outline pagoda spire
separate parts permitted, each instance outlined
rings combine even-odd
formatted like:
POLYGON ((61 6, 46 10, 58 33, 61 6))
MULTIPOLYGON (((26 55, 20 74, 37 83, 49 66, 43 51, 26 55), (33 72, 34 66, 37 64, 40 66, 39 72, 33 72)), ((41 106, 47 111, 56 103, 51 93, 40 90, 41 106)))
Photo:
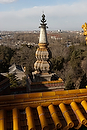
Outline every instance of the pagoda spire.
POLYGON ((35 72, 34 70, 33 75, 35 75, 39 74, 39 76, 44 75, 48 75, 50 70, 50 66, 49 62, 50 64, 49 59, 49 51, 47 38, 47 34, 46 30, 47 26, 45 25, 47 25, 45 17, 45 16, 43 13, 40 25, 40 34, 38 46, 40 47, 36 50, 36 54, 35 55, 37 60, 36 61, 34 64, 34 66, 35 72))
POLYGON ((48 28, 47 25, 45 17, 45 16, 43 13, 40 25, 40 34, 38 46, 39 46, 36 51, 36 55, 35 53, 36 58, 36 62, 34 63, 34 67, 35 71, 33 73, 32 71, 33 78, 33 82, 38 82, 47 81, 51 81, 51 80, 55 74, 56 73, 51 73, 50 70, 50 60, 49 62, 50 52, 48 46, 47 35, 46 28, 48 28))
POLYGON ((43 43, 48 44, 47 37, 46 28, 49 28, 45 25, 47 25, 45 18, 45 15, 43 13, 42 17, 40 25, 42 25, 38 28, 41 28, 40 33, 39 43, 43 43))
POLYGON ((48 62, 49 56, 48 48, 47 47, 48 43, 47 39, 46 26, 47 24, 45 19, 45 15, 43 13, 42 18, 40 25, 41 25, 40 28, 41 28, 40 31, 39 44, 38 45, 39 47, 36 52, 36 57, 37 61, 35 62, 34 67, 37 73, 48 73, 50 66, 48 62))

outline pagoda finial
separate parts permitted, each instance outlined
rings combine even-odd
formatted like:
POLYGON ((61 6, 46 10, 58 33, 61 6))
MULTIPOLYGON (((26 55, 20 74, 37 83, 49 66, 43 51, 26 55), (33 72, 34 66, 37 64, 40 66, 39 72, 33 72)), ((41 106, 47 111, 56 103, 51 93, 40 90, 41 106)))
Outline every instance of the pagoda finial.
POLYGON ((44 24, 46 21, 45 19, 45 15, 43 13, 41 22, 44 24))
POLYGON ((42 17, 40 25, 41 25, 39 28, 43 27, 48 28, 46 25, 47 25, 45 17, 45 14, 43 12, 42 17))

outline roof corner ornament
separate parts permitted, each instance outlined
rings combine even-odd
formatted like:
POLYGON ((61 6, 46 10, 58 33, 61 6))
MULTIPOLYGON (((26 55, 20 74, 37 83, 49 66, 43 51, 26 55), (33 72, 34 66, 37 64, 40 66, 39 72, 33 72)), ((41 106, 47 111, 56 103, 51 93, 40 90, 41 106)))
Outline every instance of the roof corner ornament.
POLYGON ((83 35, 86 36, 85 40, 86 42, 86 46, 87 44, 87 23, 86 23, 82 25, 83 31, 84 29, 83 35))

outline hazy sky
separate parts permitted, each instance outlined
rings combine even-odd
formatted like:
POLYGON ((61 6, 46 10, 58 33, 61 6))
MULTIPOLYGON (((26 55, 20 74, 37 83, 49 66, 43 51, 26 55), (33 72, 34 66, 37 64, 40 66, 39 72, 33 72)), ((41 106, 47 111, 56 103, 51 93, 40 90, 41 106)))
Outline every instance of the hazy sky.
POLYGON ((87 23, 87 0, 0 0, 0 30, 6 30, 8 31, 13 30, 11 31, 20 30, 38 30, 42 13, 44 10, 44 12, 46 16, 47 21, 49 29, 50 30, 59 30, 57 29, 66 30, 82 30, 81 27, 86 21, 87 23))

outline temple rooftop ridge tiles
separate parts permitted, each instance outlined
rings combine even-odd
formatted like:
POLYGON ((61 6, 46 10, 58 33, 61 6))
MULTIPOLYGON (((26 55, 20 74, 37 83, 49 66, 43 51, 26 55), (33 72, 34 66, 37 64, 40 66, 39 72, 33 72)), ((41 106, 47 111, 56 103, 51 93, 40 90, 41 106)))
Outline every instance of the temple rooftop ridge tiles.
POLYGON ((81 89, 77 90, 72 90, 58 91, 42 92, 38 93, 40 92, 36 93, 30 93, 22 94, 10 95, 0 96, 0 107, 9 108, 9 104, 11 109, 15 106, 16 108, 16 106, 20 108, 20 106, 24 108, 25 107, 28 105, 30 105, 30 107, 37 107, 39 102, 39 105, 46 106, 49 104, 59 105, 61 101, 62 102, 66 104, 70 104, 73 100, 74 101, 78 103, 84 100, 87 100, 87 89, 81 89))
POLYGON ((78 129, 83 127, 87 127, 87 89, 77 89, 79 90, 74 90, 56 91, 32 93, 21 94, 11 95, 0 96, 0 130, 4 130, 8 129, 13 130, 17 129, 18 130, 42 130, 40 129, 47 130, 58 130, 56 129, 64 130, 68 130, 71 128, 74 130, 74 129, 78 129))

